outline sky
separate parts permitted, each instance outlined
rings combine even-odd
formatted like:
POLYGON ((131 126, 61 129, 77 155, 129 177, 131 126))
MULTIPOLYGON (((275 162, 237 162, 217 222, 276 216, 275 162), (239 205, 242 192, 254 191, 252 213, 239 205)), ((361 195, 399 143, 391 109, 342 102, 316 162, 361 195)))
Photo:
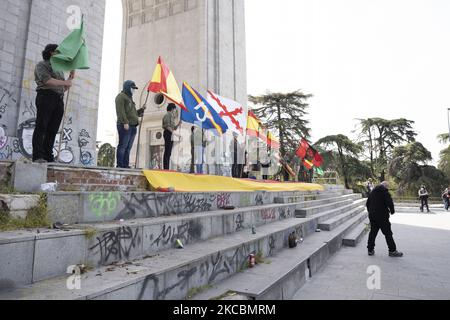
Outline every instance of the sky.
MULTIPOLYGON (((310 102, 308 119, 312 130, 312 142, 327 135, 343 133, 356 140, 355 131, 358 118, 379 117, 387 119, 404 118, 415 121, 415 130, 419 133, 417 140, 423 143, 432 153, 436 165, 440 152, 445 146, 437 142, 437 135, 449 131, 447 113, 450 103, 450 1, 443 0, 246 0, 246 30, 248 93, 254 95, 263 94, 268 91, 285 93, 300 89, 305 93, 314 95, 310 102)), ((100 115, 98 140, 115 144, 115 116, 111 111, 119 85, 120 48, 122 12, 120 0, 107 0, 102 76, 100 98, 100 115)))

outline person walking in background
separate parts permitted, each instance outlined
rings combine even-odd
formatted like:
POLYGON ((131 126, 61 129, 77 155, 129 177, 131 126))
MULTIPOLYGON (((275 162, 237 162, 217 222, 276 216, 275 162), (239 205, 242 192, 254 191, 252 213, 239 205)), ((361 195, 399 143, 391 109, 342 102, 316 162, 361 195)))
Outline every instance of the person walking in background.
POLYGON ((128 169, 130 168, 129 159, 130 161, 130 153, 134 143, 135 138, 137 134, 137 128, 139 124, 139 117, 143 116, 146 108, 144 107, 136 111, 136 105, 133 99, 133 95, 138 88, 134 81, 128 80, 123 83, 123 90, 115 99, 117 119, 117 127, 119 138, 119 144, 117 148, 117 167, 128 169))
POLYGON ((36 110, 37 108, 36 125, 32 140, 33 150, 32 161, 38 163, 50 163, 55 161, 53 151, 56 137, 64 115, 64 94, 72 85, 72 81, 75 75, 75 71, 71 71, 69 77, 66 81, 63 72, 55 72, 52 67, 50 60, 52 56, 56 54, 58 45, 54 44, 47 45, 42 53, 43 60, 36 65, 35 70, 35 81, 37 85, 36 110))
POLYGON ((425 185, 422 185, 418 192, 419 197, 421 202, 421 206, 420 208, 421 212, 424 212, 424 206, 426 206, 428 214, 430 212, 428 204, 429 193, 428 192, 425 185))
POLYGON ((442 195, 442 196, 444 203, 444 207, 448 212, 450 205, 450 187, 448 188, 446 188, 442 195))
POLYGON ((173 145, 173 135, 180 125, 182 123, 176 124, 176 106, 174 103, 170 103, 167 108, 167 112, 162 121, 162 126, 164 130, 165 149, 163 162, 164 164, 164 170, 170 170, 170 161, 172 153, 173 145))
POLYGON ((384 235, 389 249, 389 257, 402 257, 403 253, 397 251, 396 244, 393 237, 390 220, 390 215, 395 214, 395 209, 393 201, 389 191, 389 186, 388 182, 383 182, 382 184, 374 188, 370 194, 366 205, 368 210, 371 227, 368 243, 368 252, 369 256, 375 255, 375 244, 376 238, 380 229, 384 235))

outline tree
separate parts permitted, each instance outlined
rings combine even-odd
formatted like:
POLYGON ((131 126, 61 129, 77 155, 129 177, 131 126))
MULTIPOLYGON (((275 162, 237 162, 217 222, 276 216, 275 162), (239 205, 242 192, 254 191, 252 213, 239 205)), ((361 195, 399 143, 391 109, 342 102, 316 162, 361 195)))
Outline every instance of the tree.
POLYGON ((115 148, 110 145, 109 143, 105 143, 99 148, 98 157, 98 166, 103 167, 114 167, 115 159, 115 148))
POLYGON ((442 171, 432 166, 427 165, 428 161, 432 160, 431 152, 426 149, 420 142, 414 142, 406 145, 394 148, 393 159, 389 166, 389 172, 399 187, 398 194, 402 195, 406 194, 415 195, 422 184, 426 185, 429 192, 436 196, 440 196, 441 191, 444 189, 448 182, 448 179, 442 171))
POLYGON ((249 96, 249 101, 256 106, 254 111, 255 115, 265 122, 266 126, 269 130, 275 130, 279 133, 281 157, 289 161, 292 161, 298 148, 301 138, 309 138, 311 129, 308 127, 309 121, 305 119, 306 111, 308 105, 307 100, 313 96, 309 94, 305 94, 298 89, 297 91, 285 94, 281 93, 270 93, 260 96, 249 96))
POLYGON ((409 143, 414 142, 417 134, 413 129, 414 121, 409 120, 402 118, 400 119, 388 120, 380 118, 371 118, 367 119, 357 119, 359 122, 359 135, 358 139, 363 145, 368 154, 368 160, 370 164, 370 168, 373 176, 379 175, 381 181, 384 182, 388 164, 391 159, 394 148, 404 143, 409 143))
MULTIPOLYGON (((440 158, 438 166, 439 169, 444 172, 445 175, 449 178, 450 178, 450 146, 448 146, 448 147, 440 152, 440 158)), ((438 136, 439 141, 444 144, 450 142, 450 138, 448 133, 444 134, 442 134, 438 136)))
POLYGON ((439 139, 440 143, 444 144, 450 142, 450 138, 449 133, 446 133, 442 134, 438 136, 438 141, 439 139))
POLYGON ((341 134, 337 135, 333 135, 325 137, 316 142, 315 145, 324 147, 325 148, 331 148, 332 152, 336 153, 339 165, 338 166, 339 170, 344 178, 345 186, 348 189, 350 189, 350 165, 345 161, 352 157, 355 159, 357 159, 360 152, 362 152, 362 148, 360 145, 356 144, 350 140, 347 136, 341 134))

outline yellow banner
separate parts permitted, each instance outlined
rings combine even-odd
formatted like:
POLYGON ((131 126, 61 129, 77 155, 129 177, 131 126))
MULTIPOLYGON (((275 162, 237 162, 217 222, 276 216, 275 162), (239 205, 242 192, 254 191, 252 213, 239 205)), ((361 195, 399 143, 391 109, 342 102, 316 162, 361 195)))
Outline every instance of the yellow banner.
POLYGON ((150 184, 153 190, 158 191, 172 189, 177 192, 219 192, 260 191, 323 191, 324 187, 318 184, 296 183, 267 182, 263 181, 246 179, 237 179, 228 177, 204 175, 187 174, 169 171, 160 171, 146 170, 144 173, 150 184))

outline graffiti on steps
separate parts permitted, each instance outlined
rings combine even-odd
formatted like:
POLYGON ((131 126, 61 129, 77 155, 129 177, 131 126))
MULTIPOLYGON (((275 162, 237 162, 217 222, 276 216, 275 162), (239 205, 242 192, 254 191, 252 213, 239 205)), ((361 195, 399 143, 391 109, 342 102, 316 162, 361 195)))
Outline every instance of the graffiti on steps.
POLYGON ((230 203, 231 194, 227 193, 221 193, 217 195, 217 207, 219 208, 223 208, 229 205, 230 203))
POLYGON ((90 211, 94 213, 99 218, 112 216, 116 211, 121 199, 120 194, 115 192, 110 193, 98 193, 89 195, 89 207, 90 211))
POLYGON ((123 259, 129 259, 132 250, 138 247, 143 242, 139 234, 139 230, 137 227, 134 231, 131 227, 122 227, 116 230, 104 233, 103 235, 96 238, 96 244, 88 249, 92 255, 100 254, 99 265, 106 265, 112 262, 119 261, 123 259))
POLYGON ((275 220, 276 218, 276 213, 275 209, 263 209, 261 212, 261 218, 264 220, 275 220))
POLYGON ((244 219, 243 214, 237 214, 236 217, 235 222, 236 226, 235 230, 236 232, 240 231, 244 229, 244 219))
POLYGON ((164 224, 161 228, 160 232, 155 239, 155 235, 150 235, 150 241, 153 241, 150 246, 158 248, 162 247, 164 248, 168 247, 172 247, 176 240, 181 240, 183 244, 188 244, 194 240, 200 240, 202 231, 202 225, 195 221, 191 221, 177 225, 172 225, 164 224))

